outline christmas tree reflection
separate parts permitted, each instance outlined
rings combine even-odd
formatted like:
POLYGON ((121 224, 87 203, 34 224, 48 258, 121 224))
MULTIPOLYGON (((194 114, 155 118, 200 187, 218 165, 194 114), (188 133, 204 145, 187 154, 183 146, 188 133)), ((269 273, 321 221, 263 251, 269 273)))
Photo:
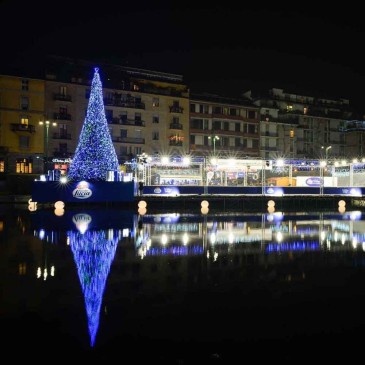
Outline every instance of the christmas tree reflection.
POLYGON ((84 296, 87 316, 91 347, 94 346, 95 340, 99 325, 100 310, 107 278, 110 270, 110 267, 115 255, 117 245, 119 240, 117 231, 111 230, 94 230, 68 231, 69 241, 77 268, 80 281, 84 296))

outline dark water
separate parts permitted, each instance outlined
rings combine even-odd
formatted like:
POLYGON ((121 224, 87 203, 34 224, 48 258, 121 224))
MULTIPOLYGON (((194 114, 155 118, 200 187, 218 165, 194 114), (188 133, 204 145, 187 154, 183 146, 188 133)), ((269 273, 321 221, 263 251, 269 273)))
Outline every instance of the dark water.
POLYGON ((48 210, 31 212, 24 206, 0 205, 0 264, 1 272, 0 323, 2 331, 2 356, 11 355, 13 361, 35 359, 66 361, 77 360, 99 363, 104 360, 128 363, 155 362, 160 364, 225 363, 237 364, 252 361, 310 362, 315 361, 356 360, 361 353, 364 339, 365 321, 363 311, 365 307, 365 221, 361 212, 350 211, 340 212, 257 213, 191 214, 172 212, 140 215, 136 212, 117 209, 67 209, 63 212, 48 210))

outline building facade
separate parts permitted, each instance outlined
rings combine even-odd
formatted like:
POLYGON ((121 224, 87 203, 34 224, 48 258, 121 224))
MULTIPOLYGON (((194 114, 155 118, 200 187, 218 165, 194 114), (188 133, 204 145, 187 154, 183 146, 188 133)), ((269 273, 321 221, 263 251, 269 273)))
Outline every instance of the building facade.
POLYGON ((259 157, 259 108, 246 100, 240 99, 227 98, 220 96, 208 94, 192 94, 190 97, 190 143, 191 153, 196 155, 233 158, 254 157, 259 157))
POLYGON ((260 107, 260 154, 262 158, 276 158, 280 157, 293 158, 347 158, 351 152, 346 145, 346 135, 343 130, 346 122, 352 115, 349 104, 349 100, 300 95, 287 92, 282 89, 274 88, 262 95, 253 96, 250 91, 243 94, 256 105, 260 107))
POLYGON ((44 80, 12 76, 0 75, 0 173, 21 174, 38 173, 43 170, 44 156, 45 128, 39 124, 39 121, 44 120, 45 110, 45 84, 44 80))
MULTIPOLYGON (((103 87, 105 112, 111 135, 120 164, 135 158, 142 153, 150 155, 162 154, 181 155, 189 152, 189 92, 180 75, 176 75, 113 65, 101 65, 100 71, 103 87)), ((93 66, 87 62, 67 60, 56 60, 52 68, 47 69, 46 78, 46 109, 57 123, 57 128, 52 135, 50 143, 55 158, 71 158, 76 148, 87 108, 93 70, 93 66), (64 61, 68 66, 64 73, 64 61)))

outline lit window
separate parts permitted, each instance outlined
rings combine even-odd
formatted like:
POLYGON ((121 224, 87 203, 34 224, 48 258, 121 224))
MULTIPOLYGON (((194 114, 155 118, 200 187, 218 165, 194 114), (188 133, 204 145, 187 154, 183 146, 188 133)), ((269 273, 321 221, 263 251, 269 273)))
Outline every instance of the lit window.
POLYGON ((159 98, 153 98, 152 102, 152 106, 155 107, 159 107, 159 98))
POLYGON ((32 167, 32 161, 33 160, 24 158, 25 159, 17 159, 16 162, 16 173, 21 173, 30 174, 33 172, 32 167))

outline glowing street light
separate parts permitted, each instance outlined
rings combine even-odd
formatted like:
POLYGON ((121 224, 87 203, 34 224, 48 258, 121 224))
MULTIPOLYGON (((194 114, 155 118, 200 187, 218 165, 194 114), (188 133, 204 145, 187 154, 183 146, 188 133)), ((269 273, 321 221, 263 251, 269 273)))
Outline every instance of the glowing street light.
POLYGON ((48 153, 49 135, 49 129, 50 125, 55 126, 53 127, 57 126, 57 123, 53 122, 52 124, 50 121, 46 120, 47 121, 39 121, 39 125, 41 125, 44 127, 45 135, 45 149, 44 168, 45 172, 49 171, 48 170, 48 153))
POLYGON ((325 148, 325 158, 325 159, 327 163, 328 157, 328 152, 330 148, 331 150, 332 146, 331 145, 327 147, 326 148, 323 146, 320 148, 324 149, 325 148))
POLYGON ((216 136, 208 136, 208 139, 212 139, 213 141, 213 154, 215 157, 215 148, 216 140, 219 140, 220 139, 219 136, 215 135, 216 136))

